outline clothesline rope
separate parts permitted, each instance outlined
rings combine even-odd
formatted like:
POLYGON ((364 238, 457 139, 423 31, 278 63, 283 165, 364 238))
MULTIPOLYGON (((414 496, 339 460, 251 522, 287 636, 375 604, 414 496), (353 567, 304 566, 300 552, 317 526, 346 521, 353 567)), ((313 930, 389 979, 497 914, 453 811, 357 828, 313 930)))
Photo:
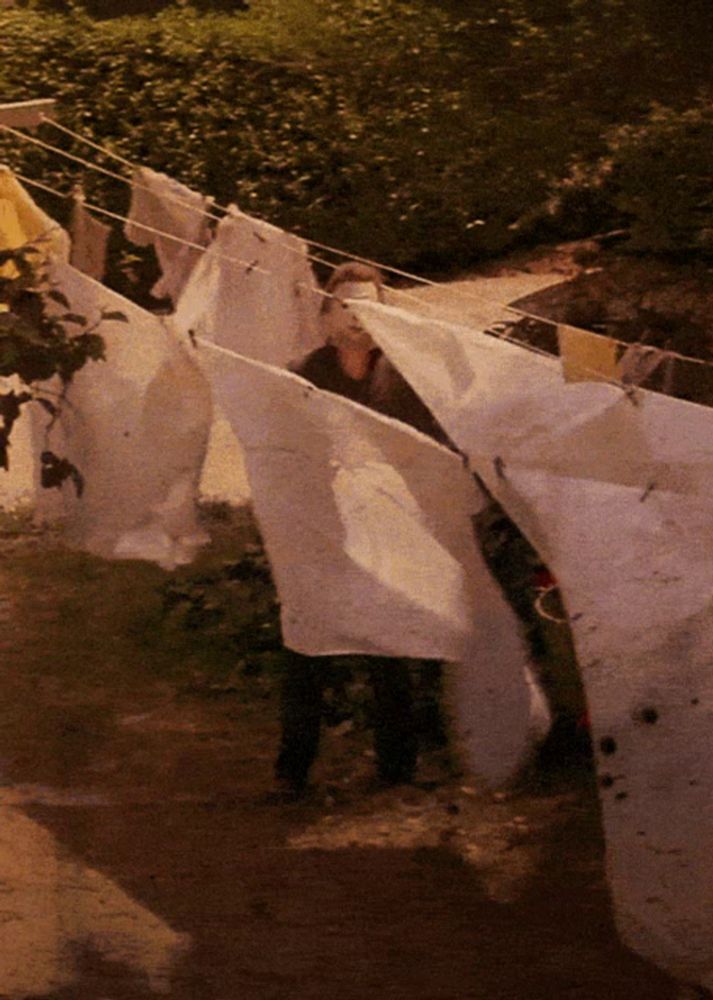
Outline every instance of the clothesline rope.
MULTIPOLYGON (((448 295, 455 296, 485 305, 490 305, 497 301, 490 297, 447 286, 407 271, 321 243, 308 237, 303 237, 310 245, 345 258, 360 262, 413 281, 423 286, 445 288, 448 295)), ((115 160, 134 171, 140 167, 121 155, 58 122, 42 112, 40 116, 43 122, 115 160)), ((557 325, 554 321, 508 304, 497 303, 503 310, 534 321, 557 325)), ((713 363, 671 351, 655 348, 651 348, 663 356, 679 359, 711 367, 713 363)), ((173 196, 164 196, 195 212, 199 212, 218 221, 221 217, 201 209, 194 205, 173 196)), ((404 289, 390 288, 391 294, 422 304, 426 301, 404 289)), ((582 330, 590 336, 609 340, 621 346, 628 347, 630 343, 608 335, 597 334, 593 331, 582 330)), ((334 269, 337 265, 316 255, 306 254, 309 260, 334 269)), ((525 345, 506 331, 501 334, 502 338, 530 348, 535 345, 525 345)), ((231 209, 214 202, 213 207, 229 215, 231 209)), ((297 253, 301 252, 287 243, 283 243, 284 248, 297 253)), ((133 182, 110 172, 108 173, 128 184, 133 182)), ((615 382, 631 392, 631 385, 615 382)), ((550 353, 534 348, 536 352, 549 357, 550 353)), ((145 186, 134 182, 136 186, 149 191, 145 186)), ((590 368, 579 368, 584 371, 593 372, 590 368)))
MULTIPOLYGON (((31 136, 7 126, 2 126, 5 130, 18 137, 56 154, 78 163, 89 169, 103 174, 128 186, 153 194, 153 190, 135 179, 126 177, 44 141, 35 136, 31 136)), ((231 208, 212 203, 213 207, 225 214, 219 215, 173 194, 162 193, 161 197, 170 202, 179 205, 189 211, 220 223, 224 217, 233 215, 231 208)), ((134 172, 142 168, 122 157, 60 124, 45 115, 41 115, 43 122, 59 129, 79 141, 108 156, 116 159, 134 172)), ((285 241, 280 241, 279 245, 289 252, 335 270, 337 265, 320 257, 307 253, 285 241)), ((330 248, 313 243, 325 250, 330 248)))
MULTIPOLYGON (((451 287, 358 255, 354 255, 305 238, 307 242, 317 247, 415 281, 425 286, 445 289, 447 294, 485 306, 497 305, 505 311, 538 322, 553 323, 553 321, 500 302, 493 298, 451 287)), ((63 156, 88 168, 102 173, 127 185, 151 192, 150 188, 41 140, 8 126, 0 126, 6 131, 21 139, 28 141, 58 155, 63 156)), ((44 114, 41 119, 48 124, 110 157, 114 158, 135 172, 139 167, 110 150, 72 130, 44 114)), ((221 217, 173 195, 165 194, 166 200, 179 204, 189 210, 220 222, 221 217)), ((424 300, 404 289, 391 288, 392 294, 423 306, 424 300)), ((314 255, 306 254, 307 259, 335 269, 334 264, 314 255)), ((279 244, 291 252, 302 255, 302 251, 281 240, 279 244)), ((501 338, 521 344, 523 343, 505 332, 501 338)), ((107 214, 107 210, 86 203, 85 207, 107 214)), ((230 214, 231 210, 219 205, 215 205, 219 210, 230 214)), ((593 374, 594 369, 580 369, 593 374)), ((582 331, 593 336, 598 336, 590 331, 582 331)), ((539 351, 545 356, 551 356, 545 351, 539 351)), ((631 386, 626 386, 627 391, 631 392, 631 386)), ((623 384, 614 380, 613 384, 623 384)), ((121 217, 125 221, 134 222, 121 217)), ((614 341, 621 344, 626 342, 614 341)))
MULTIPOLYGON (((335 254, 345 259, 357 261, 428 287, 446 288, 449 295, 453 295, 488 306, 497 300, 460 289, 455 289, 413 273, 316 241, 305 235, 304 240, 313 247, 335 254)), ((133 171, 140 169, 140 165, 135 164, 106 147, 71 129, 45 114, 41 114, 42 121, 111 158, 116 160, 133 171)), ((175 196, 163 195, 168 199, 209 218, 220 221, 222 217, 208 211, 175 196)), ((150 189, 125 177, 96 166, 97 169, 122 182, 146 190, 150 189)), ((496 303, 506 309, 524 317, 541 320, 543 318, 509 305, 496 303)), ((307 258, 335 270, 338 265, 308 253, 307 258)), ((403 289, 391 289, 395 293, 418 302, 423 300, 403 289)), ((232 209, 214 202, 213 207, 226 214, 230 214, 232 209)), ((62 155, 71 156, 58 148, 45 143, 45 148, 62 155)), ((300 253, 300 251, 286 243, 280 244, 290 251, 300 253)), ((90 161, 79 160, 91 170, 94 166, 90 161)), ((31 141, 41 144, 41 140, 32 137, 31 141)), ((16 133, 22 137, 24 133, 16 133)))
MULTIPOLYGON (((83 207, 123 223, 128 222, 155 235, 169 239, 203 253, 207 247, 159 230, 87 202, 83 202, 83 207)), ((577 370, 596 377, 597 381, 608 383, 622 390, 632 401, 636 401, 635 391, 637 387, 610 376, 605 376, 597 369, 578 363, 577 370)), ((552 360, 556 357, 549 352, 534 345, 519 340, 513 336, 509 330, 500 331, 490 328, 487 332, 542 357, 552 360)), ((74 194, 61 192, 45 184, 14 171, 16 177, 23 182, 62 199, 73 199, 74 194)), ((219 259, 270 276, 272 272, 245 260, 213 251, 219 259)), ((667 356, 713 368, 713 363, 679 354, 671 351, 666 351, 667 356)), ((632 346, 627 342, 585 330, 580 331, 587 336, 610 341, 625 347, 632 346)), ((331 294, 315 286, 311 290, 316 294, 328 299, 334 298, 331 294)), ((530 316, 535 320, 557 326, 554 321, 535 316, 530 316)), ((458 324, 467 327, 471 326, 466 319, 458 324)), ((412 295, 421 305, 425 301, 412 295)), ((513 307, 503 306, 504 311, 513 307)), ((491 305, 494 300, 487 300, 491 305)), ((398 292, 398 288, 390 290, 398 292)))
MULTIPOLYGON (((519 348, 523 348, 530 351, 551 361, 556 360, 553 355, 533 345, 519 341, 509 335, 508 331, 502 332, 491 330, 484 332, 489 332, 501 339, 506 340, 519 348)), ((75 197, 70 193, 60 192, 46 184, 27 177, 15 171, 14 176, 24 183, 58 197, 69 200, 75 197)), ((634 387, 625 384, 615 378, 603 377, 597 370, 581 365, 578 370, 596 376, 597 380, 607 382, 619 388, 630 398, 634 398, 634 387)), ((164 236, 174 240, 179 243, 201 251, 206 251, 205 247, 190 242, 139 223, 134 223, 141 228, 160 236, 164 236)), ((102 208, 85 202, 84 207, 91 209, 118 221, 124 222, 129 221, 125 217, 102 208)), ((232 263, 246 264, 242 260, 227 255, 217 254, 218 257, 232 263)), ((331 294, 315 286, 312 291, 326 298, 334 298, 331 294)), ((253 269, 267 275, 273 274, 268 270, 247 265, 253 269)), ((468 327, 467 323, 462 325, 468 327)))
MULTIPOLYGON (((596 377, 597 381, 608 383, 623 391, 632 401, 636 401, 635 391, 637 386, 629 385, 613 377, 603 377, 599 370, 584 365, 577 365, 580 371, 596 377)), ((556 358, 547 351, 534 345, 518 340, 507 331, 490 330, 500 339, 552 361, 556 358)), ((15 176, 24 183, 60 198, 71 200, 74 196, 65 192, 58 191, 43 182, 34 180, 15 171, 15 176)), ((165 237, 183 245, 203 252, 207 249, 198 243, 192 243, 170 233, 165 233, 141 223, 132 223, 158 236, 165 237)), ((226 254, 217 254, 218 258, 233 264, 239 264, 269 276, 272 272, 226 254)), ((84 203, 85 207, 122 222, 129 221, 126 217, 99 206, 84 203)), ((695 358, 689 358, 669 352, 670 356, 678 357, 713 367, 713 365, 695 358)), ((315 286, 312 290, 318 295, 331 299, 332 295, 315 286)), ((459 325, 475 330, 466 322, 459 325)), ((584 330, 590 336, 600 336, 584 330)), ((478 329, 479 333, 485 332, 478 329)))
MULTIPOLYGON (((414 274, 396 268, 343 250, 320 242, 305 236, 305 241, 318 249, 333 253, 348 260, 354 260, 409 279, 424 285, 437 285, 438 283, 414 274)), ((86 144, 107 156, 121 163, 133 171, 139 169, 139 165, 133 163, 107 147, 101 145, 60 123, 44 113, 39 114, 43 122, 57 129, 78 141, 86 144)), ((319 258, 310 258, 335 269, 337 265, 319 258)), ((229 213, 230 209, 217 203, 213 203, 215 208, 225 213, 229 213)), ((202 211, 195 206, 182 202, 189 208, 195 211, 202 211)), ((220 218, 212 214, 211 218, 220 218)))

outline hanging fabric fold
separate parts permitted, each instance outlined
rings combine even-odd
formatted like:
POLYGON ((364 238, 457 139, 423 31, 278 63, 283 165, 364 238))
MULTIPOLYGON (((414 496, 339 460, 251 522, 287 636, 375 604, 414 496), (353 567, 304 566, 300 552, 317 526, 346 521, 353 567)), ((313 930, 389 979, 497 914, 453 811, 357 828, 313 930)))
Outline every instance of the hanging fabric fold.
MULTIPOLYGON (((304 241, 235 210, 217 225, 214 241, 202 257, 184 291, 170 321, 181 336, 198 335, 245 356, 283 367, 322 342, 317 330, 321 300, 304 241), (236 257, 254 264, 243 267, 233 262, 236 257)), ((247 478, 243 475, 244 461, 240 446, 218 406, 201 487, 206 495, 238 504, 245 502, 250 492, 247 478), (230 475, 225 472, 222 464, 226 455, 231 456, 230 475)))
POLYGON ((85 197, 82 190, 79 188, 75 190, 69 228, 72 244, 71 248, 70 263, 80 271, 99 281, 104 277, 106 263, 107 243, 112 231, 111 227, 94 218, 84 206, 85 197))
POLYGON ((655 393, 642 392, 636 407, 615 385, 564 382, 557 362, 473 331, 370 303, 352 303, 363 324, 419 394, 501 504, 539 550, 557 577, 570 618, 593 728, 607 846, 607 868, 619 930, 628 945, 679 978, 713 988, 713 913, 709 891, 713 880, 713 814, 709 808, 713 793, 713 675, 710 670, 713 618, 713 411, 655 393))
POLYGON ((267 223, 252 218, 235 209, 218 224, 213 243, 204 255, 182 295, 172 320, 179 332, 185 334, 189 331, 244 356, 282 367, 322 343, 317 327, 321 300, 304 241, 267 223), (242 267, 227 258, 238 258, 248 261, 248 266, 242 267))
POLYGON ((182 245, 178 240, 207 247, 211 238, 210 221, 206 214, 212 203, 212 199, 199 194, 164 174, 142 167, 135 171, 129 215, 124 231, 127 239, 139 246, 153 245, 163 274, 150 291, 157 298, 169 297, 175 305, 201 255, 201 251, 194 247, 182 245), (159 236, 142 227, 150 227, 169 235, 159 236))
POLYGON ((198 353, 211 377, 215 395, 244 446, 254 507, 274 573, 281 604, 283 639, 290 648, 311 655, 348 653, 441 658, 461 663, 461 693, 468 695, 469 716, 461 728, 473 766, 490 781, 501 782, 513 774, 531 747, 533 724, 533 692, 526 678, 528 654, 516 619, 487 570, 474 539, 471 516, 484 502, 458 456, 412 429, 350 401, 315 388, 297 376, 241 357, 203 342, 198 353))
POLYGON ((198 485, 212 414, 210 390, 198 366, 178 339, 155 317, 68 265, 55 264, 52 277, 73 308, 93 322, 104 309, 125 314, 127 321, 106 320, 97 328, 106 345, 106 361, 88 362, 70 382, 58 424, 63 439, 61 452, 78 468, 85 483, 81 498, 69 483, 63 489, 67 537, 73 545, 107 558, 137 558, 153 561, 168 569, 192 560, 197 547, 208 540, 198 523, 196 505, 198 485))

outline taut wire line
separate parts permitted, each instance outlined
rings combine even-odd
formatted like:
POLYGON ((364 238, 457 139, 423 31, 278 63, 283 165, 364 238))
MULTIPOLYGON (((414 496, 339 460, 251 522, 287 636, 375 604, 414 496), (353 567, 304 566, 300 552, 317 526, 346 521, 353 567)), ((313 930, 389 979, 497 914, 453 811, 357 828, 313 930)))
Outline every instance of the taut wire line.
MULTIPOLYGON (((357 261, 425 286, 447 288, 444 284, 386 264, 316 241, 307 235, 299 237, 315 248, 335 254, 346 259, 357 261)), ((135 164, 111 150, 58 122, 46 114, 40 114, 43 122, 61 131, 78 141, 86 144, 107 156, 116 160, 133 171, 140 169, 140 165, 135 164)), ((485 296, 479 296, 461 289, 448 288, 448 295, 456 295, 474 302, 489 304, 497 301, 485 296)), ((223 218, 175 197, 166 196, 191 210, 216 220, 223 218)), ((503 307, 524 317, 546 321, 542 318, 511 306, 503 307)), ((308 259, 334 269, 337 265, 313 255, 307 255, 308 259)), ((230 215, 230 208, 213 202, 213 208, 230 215)), ((132 181, 125 177, 108 171, 108 175, 132 185, 132 181)), ((416 298, 403 289, 393 289, 405 297, 416 298)), ((49 149, 62 155, 68 155, 63 150, 47 145, 49 149)), ((289 251, 300 252, 287 244, 283 244, 289 251)), ((79 160, 91 169, 93 165, 87 161, 79 160)), ((144 186, 136 184, 142 189, 149 190, 144 186)))
MULTIPOLYGON (((126 217, 90 203, 83 201, 83 207, 123 223, 129 222, 141 229, 204 253, 209 248, 147 225, 130 220, 126 217)), ((534 345, 519 340, 508 331, 480 330, 478 332, 488 332, 505 341, 551 361, 558 357, 534 345)), ((622 382, 614 377, 604 376, 596 369, 582 365, 577 365, 578 369, 585 373, 596 376, 596 380, 613 385, 622 390, 631 400, 636 401, 636 386, 622 382)), ((274 273, 251 262, 212 250, 217 258, 242 267, 247 270, 270 276, 274 273)), ((73 199, 73 194, 61 192, 43 183, 26 177, 13 170, 16 177, 23 182, 64 199, 73 199)), ((631 343, 608 336, 581 329, 564 324, 588 336, 610 341, 624 347, 629 347, 631 343)), ((666 351, 667 356, 707 367, 713 367, 713 363, 699 358, 694 358, 671 351, 666 351)), ((525 317, 557 327, 561 325, 552 320, 526 313, 522 313, 525 317)), ((326 299, 334 298, 331 294, 315 285, 310 291, 326 299)), ((483 299, 479 301, 501 306, 503 310, 518 311, 493 299, 483 299)), ((466 320, 455 324, 464 327, 476 330, 466 320)), ((416 296, 408 296, 423 305, 425 301, 416 296)), ((438 287, 448 287, 434 282, 427 282, 438 287)), ((402 294, 407 294, 398 289, 391 289, 402 294)))
MULTIPOLYGON (((18 172, 13 173, 22 182, 60 198, 70 200, 74 198, 73 194, 58 191, 46 184, 26 177, 18 172)), ((558 358, 533 345, 518 341, 495 331, 495 336, 510 343, 514 346, 528 350, 553 362, 557 362, 558 358)), ((146 230, 162 237, 167 237, 182 245, 204 252, 207 248, 143 224, 133 223, 146 230)), ((602 378, 601 374, 594 369, 580 366, 582 371, 595 375, 599 381, 605 381, 621 389, 631 398, 633 387, 612 378, 602 378)), ((252 270, 271 276, 273 272, 228 255, 215 253, 217 257, 230 263, 245 266, 252 270)), ((122 222, 130 221, 123 216, 83 201, 83 207, 122 222)), ((315 286, 312 291, 327 299, 334 298, 331 294, 315 286)), ((476 332, 485 333, 486 331, 470 327, 476 332)), ((459 325, 468 328, 468 323, 459 325)))

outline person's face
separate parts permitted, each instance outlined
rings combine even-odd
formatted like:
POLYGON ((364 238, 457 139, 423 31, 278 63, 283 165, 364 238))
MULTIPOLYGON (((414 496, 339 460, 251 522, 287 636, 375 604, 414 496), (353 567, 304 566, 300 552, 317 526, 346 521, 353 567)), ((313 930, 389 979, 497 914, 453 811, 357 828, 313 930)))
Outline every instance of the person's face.
POLYGON ((344 282, 335 289, 332 300, 328 302, 326 310, 322 314, 322 330, 326 341, 338 347, 366 350, 371 350, 375 345, 369 334, 365 331, 350 308, 344 301, 348 299, 359 299, 373 301, 379 301, 378 287, 372 282, 344 282))

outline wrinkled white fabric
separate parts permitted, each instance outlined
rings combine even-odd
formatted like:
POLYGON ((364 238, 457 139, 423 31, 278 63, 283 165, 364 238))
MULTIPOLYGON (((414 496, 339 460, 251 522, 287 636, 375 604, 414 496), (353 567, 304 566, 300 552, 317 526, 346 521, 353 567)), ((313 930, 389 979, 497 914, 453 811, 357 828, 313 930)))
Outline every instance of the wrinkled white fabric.
POLYGON ((104 321, 98 329, 106 344, 106 361, 88 362, 71 380, 59 423, 65 440, 55 448, 77 466, 86 484, 81 499, 69 483, 63 490, 69 540, 83 549, 107 557, 149 559, 168 569, 192 559, 197 546, 208 540, 197 524, 195 500, 213 412, 208 383, 186 347, 158 319, 68 265, 57 265, 52 276, 71 304, 72 311, 86 316, 90 323, 97 319, 102 308, 124 313, 129 322, 104 321))
POLYGON ((150 290, 157 298, 169 297, 175 305, 202 253, 200 249, 185 245, 180 240, 206 247, 211 239, 210 220, 206 215, 212 204, 212 199, 195 192, 164 174, 142 167, 134 173, 129 219, 125 226, 125 236, 132 242, 141 246, 153 245, 163 275, 150 290), (161 236, 149 230, 153 229, 169 235, 161 236))
POLYGON ((320 299, 304 241, 269 224, 235 211, 218 224, 214 241, 199 263, 181 297, 173 318, 177 330, 184 335, 190 331, 219 345, 251 358, 282 367, 320 345, 322 340, 318 327, 320 299))
POLYGON ((557 576, 570 617, 592 723, 607 848, 607 869, 620 933, 627 944, 680 979, 713 988, 713 675, 710 667, 713 636, 713 410, 653 393, 639 392, 636 406, 616 386, 594 383, 564 384, 558 363, 487 335, 370 303, 352 303, 364 325, 427 404, 503 506, 535 544, 557 576))
POLYGON ((410 428, 341 397, 316 389, 298 376, 238 356, 204 342, 199 351, 210 373, 217 399, 244 446, 256 514, 268 552, 281 601, 283 638, 289 647, 306 654, 364 653, 389 656, 430 657, 463 662, 460 684, 469 694, 459 726, 479 773, 498 783, 512 776, 531 746, 531 690, 524 678, 527 654, 515 617, 489 573, 476 544, 470 517, 483 501, 458 456, 410 428))
POLYGON ((106 263, 107 245, 111 231, 111 227, 94 218, 84 206, 84 196, 77 196, 74 201, 69 227, 72 244, 70 259, 70 263, 84 273, 100 281, 104 276, 106 263))

